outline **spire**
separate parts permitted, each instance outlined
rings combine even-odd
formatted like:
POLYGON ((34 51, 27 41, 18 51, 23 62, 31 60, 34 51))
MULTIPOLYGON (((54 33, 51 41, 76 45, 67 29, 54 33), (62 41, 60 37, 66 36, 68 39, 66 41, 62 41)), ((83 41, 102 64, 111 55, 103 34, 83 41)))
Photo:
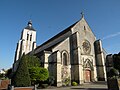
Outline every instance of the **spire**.
POLYGON ((27 26, 24 28, 27 29, 31 30, 36 31, 32 26, 32 22, 33 21, 29 20, 27 26))
POLYGON ((84 12, 81 12, 81 15, 83 19, 84 17, 84 12))
POLYGON ((30 19, 28 22, 28 26, 32 27, 30 26, 32 26, 32 21, 30 19))

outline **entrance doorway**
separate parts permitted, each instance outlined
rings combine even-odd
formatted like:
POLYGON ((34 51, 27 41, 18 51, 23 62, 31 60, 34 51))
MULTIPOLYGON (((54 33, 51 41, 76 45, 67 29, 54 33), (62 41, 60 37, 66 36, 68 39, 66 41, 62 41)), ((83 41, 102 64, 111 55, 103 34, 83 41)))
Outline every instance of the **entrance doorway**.
POLYGON ((85 82, 90 82, 91 80, 91 71, 89 70, 85 70, 85 82))

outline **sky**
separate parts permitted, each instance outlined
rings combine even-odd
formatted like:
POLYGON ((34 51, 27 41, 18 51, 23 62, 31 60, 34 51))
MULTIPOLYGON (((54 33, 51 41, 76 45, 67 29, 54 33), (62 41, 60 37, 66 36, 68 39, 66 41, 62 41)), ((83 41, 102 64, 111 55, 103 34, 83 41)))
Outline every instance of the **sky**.
POLYGON ((97 39, 101 39, 103 44, 103 48, 107 51, 108 55, 110 53, 114 54, 120 52, 120 0, 0 0, 0 69, 4 68, 7 69, 11 67, 14 61, 15 52, 17 43, 20 38, 21 34, 21 31, 26 27, 29 20, 32 20, 33 26, 36 29, 37 33, 37 45, 39 45, 46 41, 55 35, 74 23, 79 20, 80 20, 81 16, 81 12, 84 12, 84 16, 90 27, 95 35, 97 39))

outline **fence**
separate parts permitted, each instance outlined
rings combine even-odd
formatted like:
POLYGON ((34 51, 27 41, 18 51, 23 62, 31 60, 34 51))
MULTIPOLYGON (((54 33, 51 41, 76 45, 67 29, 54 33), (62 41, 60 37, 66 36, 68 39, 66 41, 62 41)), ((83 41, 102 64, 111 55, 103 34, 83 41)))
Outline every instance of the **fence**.
POLYGON ((4 90, 7 89, 8 85, 10 84, 10 80, 0 80, 0 90, 4 90))

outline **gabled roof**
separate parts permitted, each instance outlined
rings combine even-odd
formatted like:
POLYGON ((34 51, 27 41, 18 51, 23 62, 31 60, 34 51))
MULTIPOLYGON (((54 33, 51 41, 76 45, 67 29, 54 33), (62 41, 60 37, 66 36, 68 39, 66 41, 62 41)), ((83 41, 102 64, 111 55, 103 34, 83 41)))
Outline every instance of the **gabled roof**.
MULTIPOLYGON (((79 22, 77 20, 77 22, 73 24, 67 28, 56 35, 51 38, 47 41, 42 44, 36 48, 36 49, 41 47, 46 44, 54 40, 64 34, 71 30, 72 27, 77 23, 79 22)), ((58 44, 58 43, 57 42, 57 44, 58 44)))

